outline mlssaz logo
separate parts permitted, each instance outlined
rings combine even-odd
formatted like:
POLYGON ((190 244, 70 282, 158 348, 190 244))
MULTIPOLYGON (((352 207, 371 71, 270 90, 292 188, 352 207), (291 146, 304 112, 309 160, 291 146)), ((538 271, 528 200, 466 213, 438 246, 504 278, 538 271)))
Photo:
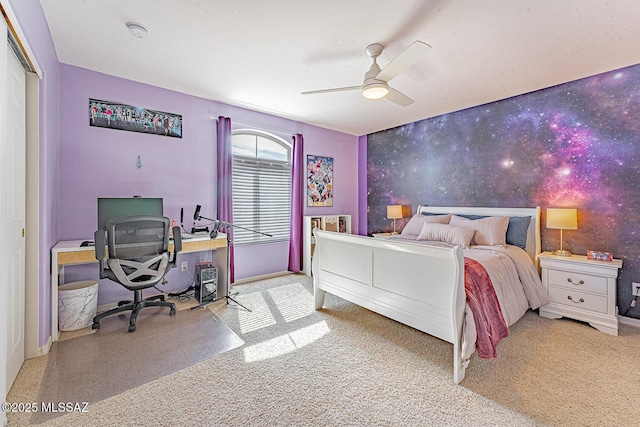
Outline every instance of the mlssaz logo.
POLYGON ((58 413, 68 413, 75 412, 88 413, 88 402, 41 402, 41 412, 58 413))

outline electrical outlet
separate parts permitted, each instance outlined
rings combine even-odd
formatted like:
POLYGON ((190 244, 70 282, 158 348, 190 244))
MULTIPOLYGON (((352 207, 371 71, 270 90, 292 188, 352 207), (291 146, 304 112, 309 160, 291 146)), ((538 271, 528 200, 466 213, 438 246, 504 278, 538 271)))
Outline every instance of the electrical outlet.
POLYGON ((184 271, 188 271, 188 261, 183 261, 181 264, 181 271, 186 272, 184 271))
POLYGON ((636 296, 640 296, 640 283, 633 282, 632 285, 632 295, 636 296))

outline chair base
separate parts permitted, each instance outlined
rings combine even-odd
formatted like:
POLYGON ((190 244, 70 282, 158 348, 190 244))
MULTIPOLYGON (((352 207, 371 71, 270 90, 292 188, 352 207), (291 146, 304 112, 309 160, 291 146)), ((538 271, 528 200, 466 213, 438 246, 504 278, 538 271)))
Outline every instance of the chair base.
POLYGON ((175 305, 176 304, 164 301, 164 295, 155 295, 142 300, 142 290, 134 290, 134 300, 122 301, 118 302, 118 307, 95 316, 93 320, 92 329, 100 329, 100 320, 111 315, 121 313, 127 311, 131 311, 128 330, 130 332, 134 332, 136 329, 136 321, 138 314, 142 308, 153 306, 161 306, 170 308, 170 316, 175 315, 176 311, 175 305))

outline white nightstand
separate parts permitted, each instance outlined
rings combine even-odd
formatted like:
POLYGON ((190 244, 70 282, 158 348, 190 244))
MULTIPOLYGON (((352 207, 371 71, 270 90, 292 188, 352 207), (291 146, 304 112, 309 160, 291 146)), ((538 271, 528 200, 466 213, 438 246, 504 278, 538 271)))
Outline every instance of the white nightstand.
POLYGON ((542 274, 542 281, 552 302, 538 309, 541 317, 554 318, 566 317, 587 322, 592 326, 601 331, 613 335, 618 335, 618 316, 616 302, 616 295, 618 270, 622 267, 622 260, 615 259, 611 262, 588 260, 586 256, 576 255, 568 257, 556 256, 549 252, 543 252, 539 257, 542 274))

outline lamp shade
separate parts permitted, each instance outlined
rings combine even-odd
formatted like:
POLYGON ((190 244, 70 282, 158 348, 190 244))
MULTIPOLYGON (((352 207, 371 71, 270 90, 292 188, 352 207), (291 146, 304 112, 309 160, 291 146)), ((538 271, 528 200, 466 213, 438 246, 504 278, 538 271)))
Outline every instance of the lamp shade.
POLYGON ((577 209, 559 208, 547 208, 546 228, 553 229, 577 230, 577 209))
POLYGON ((402 205, 389 205, 391 206, 387 206, 387 218, 390 219, 398 219, 403 218, 402 205))

